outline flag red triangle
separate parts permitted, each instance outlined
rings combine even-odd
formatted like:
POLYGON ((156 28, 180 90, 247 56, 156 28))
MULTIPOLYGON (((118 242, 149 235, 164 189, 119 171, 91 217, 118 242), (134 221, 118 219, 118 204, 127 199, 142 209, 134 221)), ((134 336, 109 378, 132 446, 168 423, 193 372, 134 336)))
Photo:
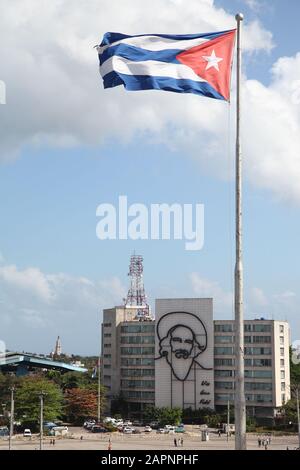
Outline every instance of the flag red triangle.
POLYGON ((232 30, 219 36, 200 45, 184 51, 176 56, 177 60, 189 67, 200 77, 207 81, 214 89, 228 101, 230 97, 230 82, 232 61, 236 30, 232 30))

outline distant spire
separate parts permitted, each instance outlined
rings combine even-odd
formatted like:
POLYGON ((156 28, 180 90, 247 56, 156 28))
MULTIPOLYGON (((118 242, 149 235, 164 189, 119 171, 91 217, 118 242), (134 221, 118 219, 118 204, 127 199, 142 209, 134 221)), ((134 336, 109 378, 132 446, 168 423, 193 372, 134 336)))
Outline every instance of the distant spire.
POLYGON ((62 350, 60 336, 57 337, 59 338, 57 338, 54 352, 54 356, 60 356, 62 354, 62 350))

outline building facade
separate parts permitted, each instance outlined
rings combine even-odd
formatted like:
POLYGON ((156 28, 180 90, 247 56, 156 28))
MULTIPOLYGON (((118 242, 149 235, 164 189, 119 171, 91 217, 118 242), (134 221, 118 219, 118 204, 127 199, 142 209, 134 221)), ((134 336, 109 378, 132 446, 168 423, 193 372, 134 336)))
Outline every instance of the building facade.
POLYGON ((125 399, 128 404, 128 411, 131 415, 135 413, 139 414, 149 405, 154 404, 155 398, 155 372, 154 367, 155 345, 155 322, 149 318, 145 320, 144 318, 140 316, 138 307, 131 307, 121 306, 103 311, 102 335, 102 359, 101 376, 103 385, 107 388, 108 407, 112 401, 121 398, 125 399))
MULTIPOLYGON (((213 299, 158 299, 156 303, 156 320, 140 317, 137 307, 122 306, 104 310, 102 329, 102 382, 107 389, 108 402, 121 395, 129 404, 129 414, 140 413, 149 405, 189 408, 196 409, 209 407, 221 411, 229 404, 234 404, 235 359, 234 354, 234 320, 213 320, 213 299)), ((290 380, 289 357, 290 334, 288 322, 283 321, 259 319, 245 321, 245 390, 247 410, 248 415, 263 419, 273 419, 277 412, 290 398, 290 380)))

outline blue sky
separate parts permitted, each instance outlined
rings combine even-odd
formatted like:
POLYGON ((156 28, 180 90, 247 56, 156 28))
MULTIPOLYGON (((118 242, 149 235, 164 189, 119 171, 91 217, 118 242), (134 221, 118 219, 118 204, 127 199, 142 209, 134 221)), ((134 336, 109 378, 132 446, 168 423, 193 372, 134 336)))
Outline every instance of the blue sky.
MULTIPOLYGON (((34 42, 39 5, 30 0, 31 9, 21 26, 21 39, 27 29, 22 59, 17 55, 14 59, 2 49, 3 78, 7 87, 7 104, 0 107, 5 134, 0 156, 0 205, 1 223, 0 246, 0 337, 10 349, 49 352, 60 334, 65 352, 95 354, 98 350, 96 326, 103 308, 119 303, 128 287, 127 273, 129 258, 134 250, 144 256, 146 291, 153 306, 156 297, 186 296, 215 296, 215 318, 232 318, 232 300, 234 252, 234 181, 230 176, 234 155, 234 141, 228 146, 228 105, 196 97, 185 97, 155 92, 130 94, 120 88, 104 92, 98 73, 97 57, 89 49, 86 64, 82 42, 90 43, 114 26, 114 12, 106 1, 102 1, 102 17, 99 27, 86 12, 81 24, 74 9, 64 34, 50 23, 39 48, 34 42), (96 238, 96 207, 103 202, 117 204, 118 195, 127 195, 129 203, 203 203, 205 207, 205 245, 200 252, 186 252, 183 241, 101 241, 96 238), (199 103, 199 113, 207 115, 208 125, 204 120, 188 131, 199 103), (143 111, 148 112, 145 123, 138 122, 143 111), (42 62, 45 49, 48 55, 47 63, 42 62), (67 78, 74 87, 69 93, 67 78), (16 80, 21 68, 24 75, 16 80), (174 106, 168 115, 167 106, 174 106), (185 136, 179 136, 183 127, 185 136)), ((245 168, 244 205, 245 279, 245 316, 250 319, 259 316, 290 320, 294 340, 300 337, 298 313, 300 268, 297 255, 300 230, 298 179, 299 163, 294 157, 297 146, 284 127, 269 114, 263 115, 265 98, 267 110, 277 100, 288 126, 291 119, 299 136, 300 122, 283 86, 294 80, 291 70, 300 70, 299 46, 295 40, 300 7, 296 0, 290 0, 288 10, 283 2, 249 2, 233 0, 202 1, 209 4, 211 28, 226 25, 232 13, 243 10, 248 26, 256 22, 259 33, 247 32, 247 43, 244 59, 245 89, 249 93, 244 108, 245 168), (283 62, 276 78, 269 70, 283 57, 290 57, 290 63, 283 62), (268 118, 270 127, 265 132, 255 127, 257 120, 268 118), (268 155, 268 148, 278 156, 275 170, 268 155)), ((157 0, 154 5, 172 3, 174 16, 170 21, 162 11, 160 31, 177 32, 183 7, 180 1, 157 0)), ((137 1, 125 0, 132 7, 128 12, 128 31, 133 33, 143 9, 137 1)), ((8 51, 13 50, 15 25, 8 14, 1 20, 9 33, 8 51)), ((121 10, 114 29, 125 32, 126 23, 121 10)), ((16 14, 22 16, 22 3, 16 2, 16 14)), ((50 7, 48 14, 54 18, 58 12, 50 7)), ((233 129, 234 103, 229 115, 233 129)), ((149 24, 145 23, 143 32, 149 32, 149 24)), ((191 32, 197 31, 192 23, 191 32)))

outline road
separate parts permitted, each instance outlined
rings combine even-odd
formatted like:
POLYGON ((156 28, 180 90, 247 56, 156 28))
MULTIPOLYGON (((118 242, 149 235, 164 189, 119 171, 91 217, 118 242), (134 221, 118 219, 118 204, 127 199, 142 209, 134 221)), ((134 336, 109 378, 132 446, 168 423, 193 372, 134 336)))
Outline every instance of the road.
MULTIPOLYGON (((200 432, 195 430, 190 430, 186 434, 164 435, 158 434, 154 431, 150 434, 124 435, 119 433, 105 434, 92 434, 81 428, 70 427, 69 430, 69 437, 55 439, 55 445, 50 445, 50 438, 46 437, 43 442, 43 448, 46 450, 107 450, 109 439, 111 439, 112 446, 112 450, 182 450, 230 450, 234 449, 234 436, 227 442, 226 435, 219 436, 210 432, 210 440, 206 442, 202 442, 200 432), (178 439, 183 437, 183 446, 175 447, 174 442, 174 438, 178 439)), ((298 446, 298 439, 297 435, 289 436, 273 437, 271 443, 268 447, 268 450, 286 450, 288 446, 291 451, 298 446)), ((38 436, 33 436, 31 440, 17 435, 12 439, 12 448, 15 450, 32 450, 39 449, 39 440, 38 436)), ((247 437, 248 450, 258 450, 257 434, 249 434, 247 437)), ((8 443, 7 438, 0 438, 0 450, 4 450, 8 449, 8 443)), ((260 450, 265 451, 262 447, 260 450)))

